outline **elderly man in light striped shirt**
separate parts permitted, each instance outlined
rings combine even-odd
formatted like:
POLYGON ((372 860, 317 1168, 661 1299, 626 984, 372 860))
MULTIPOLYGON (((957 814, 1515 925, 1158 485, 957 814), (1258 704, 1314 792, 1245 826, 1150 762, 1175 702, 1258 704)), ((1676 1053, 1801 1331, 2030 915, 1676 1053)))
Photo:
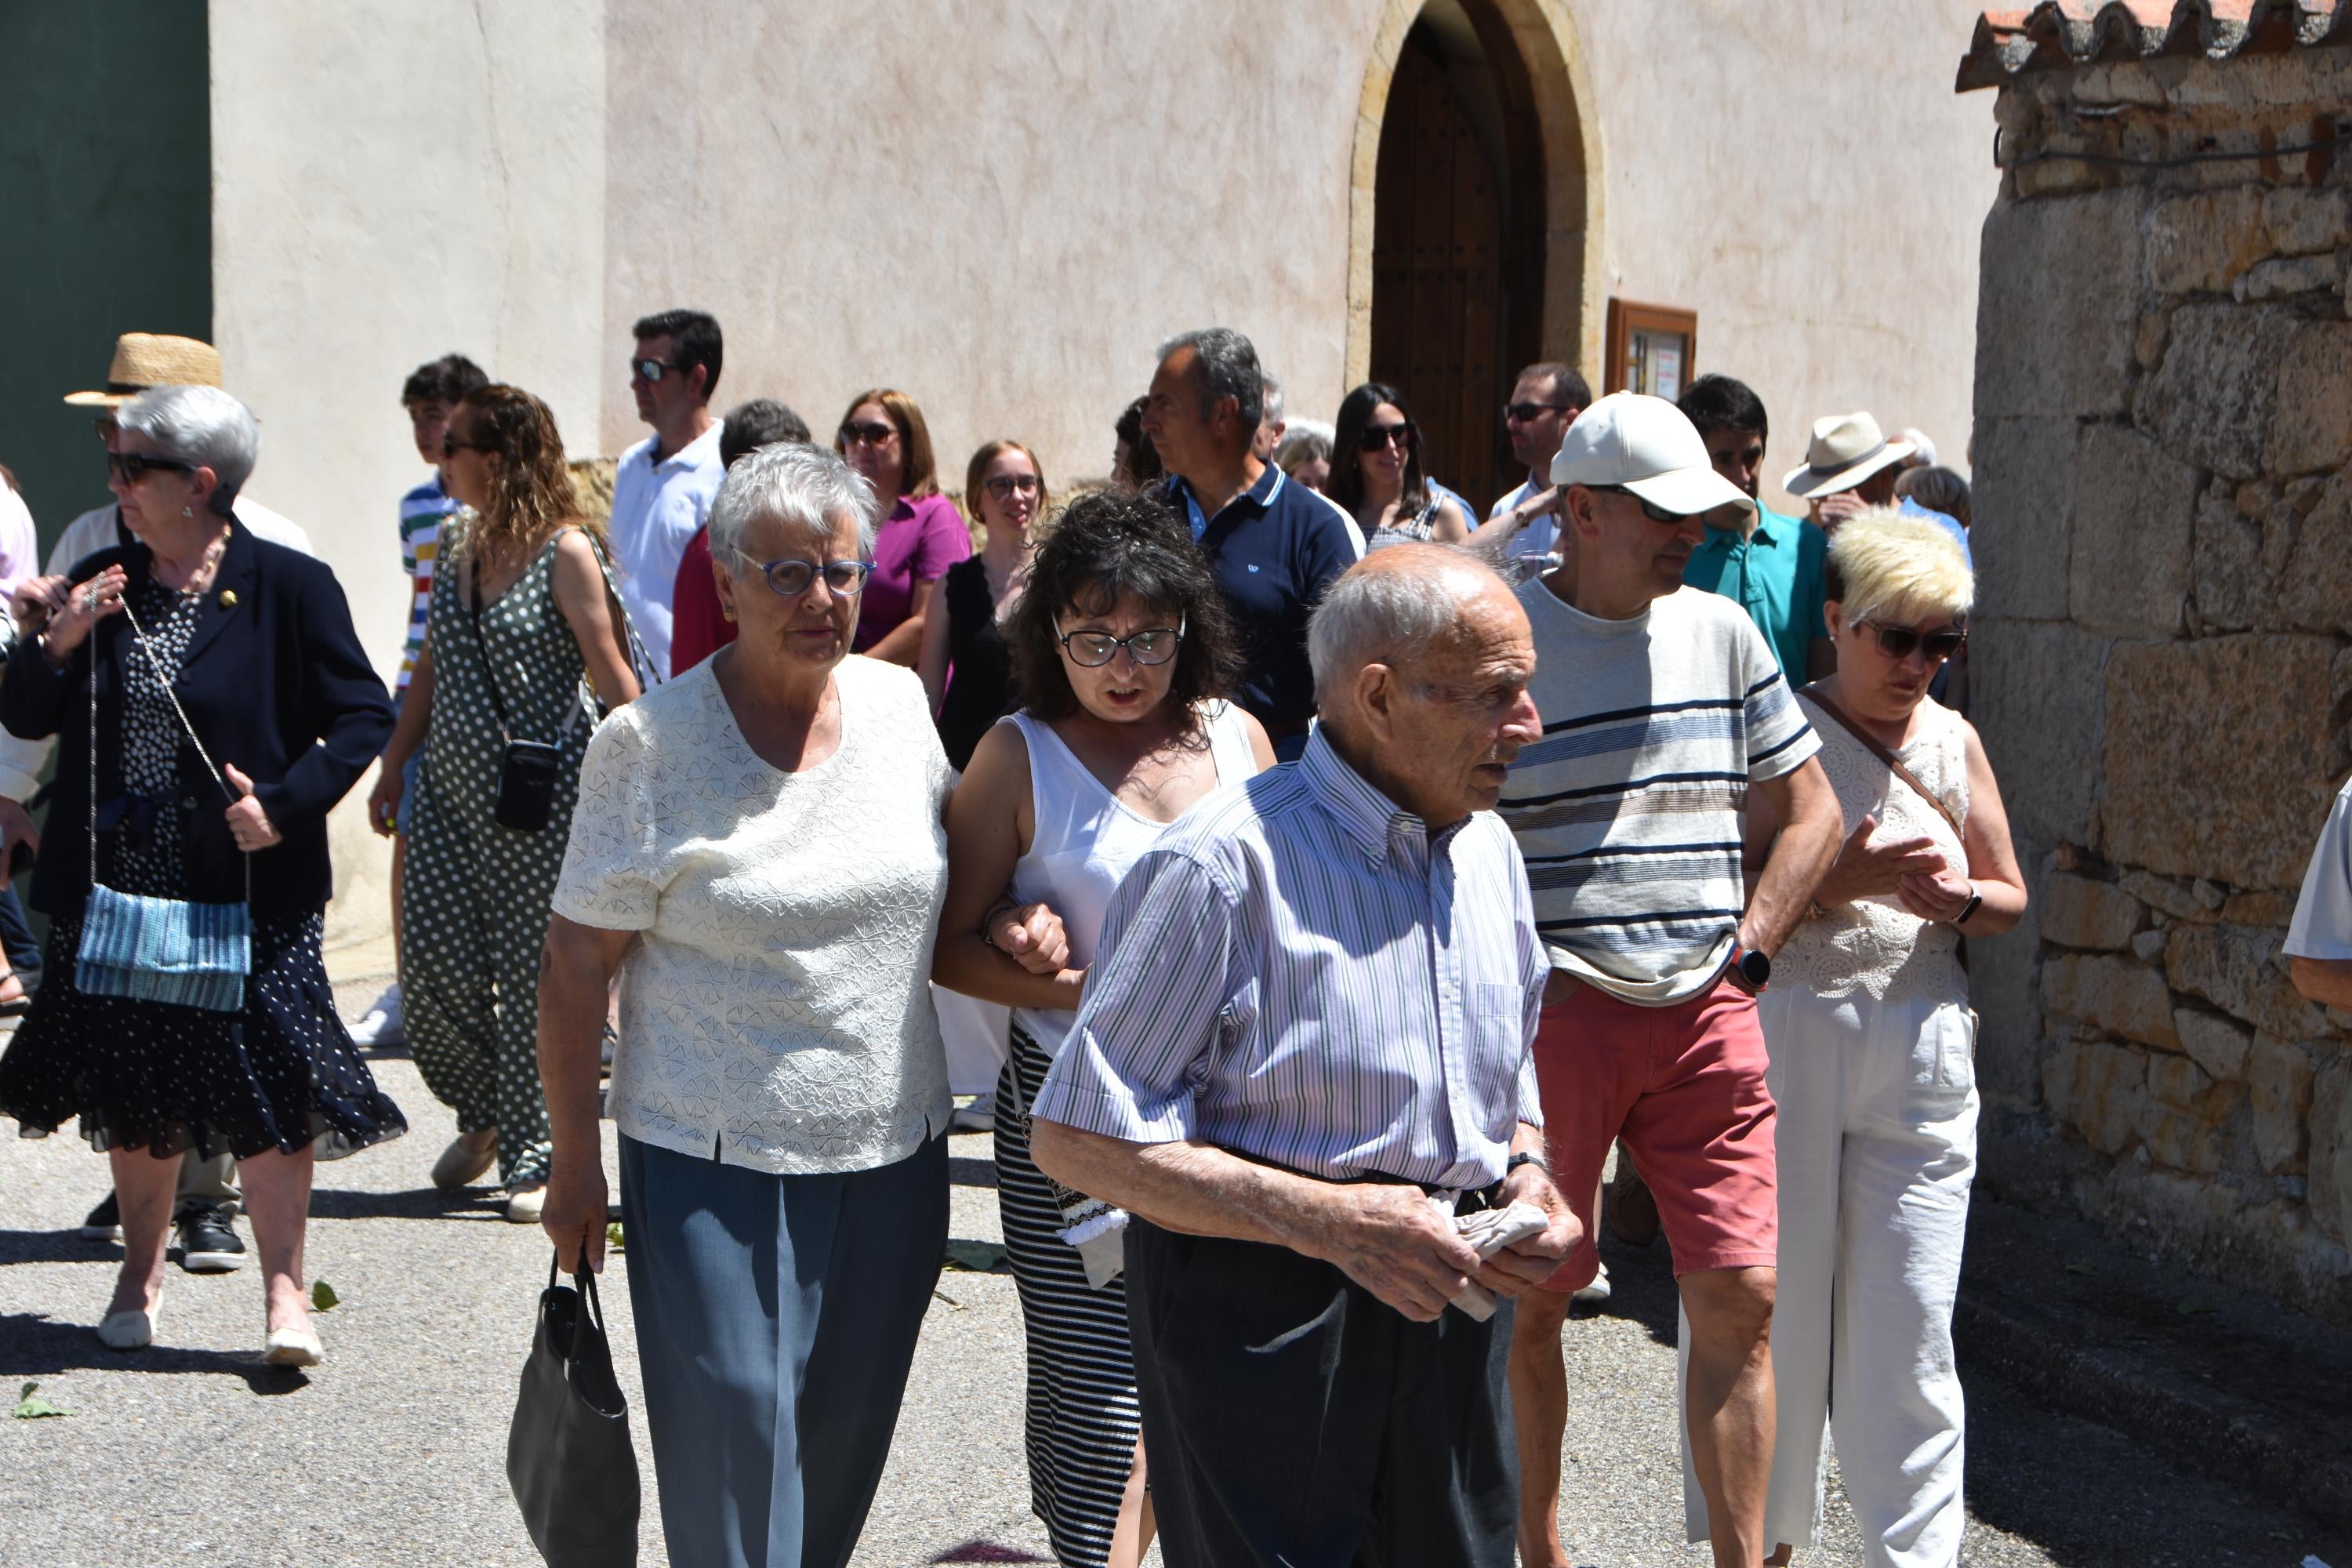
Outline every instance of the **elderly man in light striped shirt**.
POLYGON ((1576 1222, 1549 1177, 1529 1052, 1546 973, 1522 861, 1491 808, 1518 746, 1537 733, 1529 625, 1500 577, 1466 552, 1407 544, 1366 559, 1335 581, 1308 630, 1320 721, 1301 761, 1202 803, 1140 860, 1116 894, 1072 1037, 1034 1103, 1035 1160, 1062 1183, 1127 1207, 1128 1300, 1155 1504, 1170 1568, 1374 1562, 1510 1568, 1517 1483, 1503 1386, 1509 1310, 1483 1322, 1447 1306, 1472 1279, 1508 1297, 1551 1273, 1580 1238, 1576 1222), (1482 1264, 1449 1216, 1455 1207, 1515 1201, 1541 1211, 1544 1227, 1482 1264))

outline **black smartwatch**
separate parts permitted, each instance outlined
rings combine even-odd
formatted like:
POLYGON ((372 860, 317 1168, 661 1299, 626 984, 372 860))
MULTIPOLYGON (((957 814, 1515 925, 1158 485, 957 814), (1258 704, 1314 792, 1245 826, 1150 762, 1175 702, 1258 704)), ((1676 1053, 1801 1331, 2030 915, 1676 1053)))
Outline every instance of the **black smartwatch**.
POLYGON ((1552 1170, 1544 1155, 1538 1152, 1523 1151, 1512 1154, 1507 1158, 1504 1174, 1506 1180, 1521 1166, 1532 1165, 1543 1171, 1549 1179, 1552 1174, 1552 1170))
POLYGON ((1768 986, 1772 968, 1770 958, 1759 951, 1746 948, 1735 938, 1727 971, 1735 976, 1736 982, 1752 993, 1762 993, 1768 986))

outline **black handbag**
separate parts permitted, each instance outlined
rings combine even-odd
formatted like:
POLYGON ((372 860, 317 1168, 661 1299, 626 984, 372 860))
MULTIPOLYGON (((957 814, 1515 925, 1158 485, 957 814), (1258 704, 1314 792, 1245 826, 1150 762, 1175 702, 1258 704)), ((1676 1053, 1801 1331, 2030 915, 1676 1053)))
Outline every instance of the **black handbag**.
POLYGON ((509 1479, 531 1541, 551 1568, 633 1568, 637 1561, 641 1488, 624 1398, 617 1384, 593 1273, 575 1274, 576 1289, 557 1283, 560 1253, 551 1262, 549 1284, 540 1298, 537 1326, 510 1429, 508 1454, 509 1479))

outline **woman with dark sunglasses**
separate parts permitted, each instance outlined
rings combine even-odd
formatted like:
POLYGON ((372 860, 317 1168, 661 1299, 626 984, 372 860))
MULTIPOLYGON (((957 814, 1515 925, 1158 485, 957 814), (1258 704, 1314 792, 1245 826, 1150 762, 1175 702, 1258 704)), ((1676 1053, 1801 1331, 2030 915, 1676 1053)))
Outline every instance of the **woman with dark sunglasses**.
POLYGON ((1160 500, 1114 489, 1074 502, 1037 551, 1029 583, 1005 629, 1025 707, 983 736, 949 807, 950 886, 931 973, 941 986, 1014 1008, 1010 1058, 995 1091, 995 1164, 1003 1229, 1023 1303, 1030 1370, 1026 1440, 1034 1510, 1046 1524, 1057 1561, 1081 1568, 1136 1568, 1152 1535, 1139 1444, 1139 1413, 1119 1267, 1124 1214, 1052 1183, 1029 1157, 1030 1105, 1069 1031, 1109 899, 1126 871, 1188 808, 1274 763, 1262 726, 1228 700, 1240 662, 1223 599, 1187 527, 1160 500))
POLYGON ((629 1283, 669 1559, 676 1563, 848 1563, 877 1487, 947 1237, 949 1086, 927 978, 948 867, 942 811, 952 779, 913 672, 850 653, 877 522, 875 493, 836 454, 782 442, 755 450, 730 468, 713 501, 708 533, 721 603, 739 628, 737 640, 606 721, 589 746, 539 984, 541 1068, 555 1142, 542 1223, 567 1267, 603 1265, 608 1193, 599 1140, 598 1053, 609 984, 625 971, 608 1105, 616 1131, 629 1283))
MULTIPOLYGON (((1964 646, 1974 582, 1958 545, 1941 525, 1877 508, 1844 521, 1828 550, 1826 622, 1837 651, 1836 673, 1799 693, 1850 831, 1838 860, 1816 890, 1810 914, 1779 952, 1759 1005, 1775 1102, 1780 1226, 1772 1342, 1779 1429, 1767 1503, 1766 1539, 1788 1547, 1811 1545, 1825 1423, 1832 1421, 1846 1488, 1873 1562, 1950 1562, 1958 1555, 1962 1524, 1963 1406, 1949 1331, 1976 1153, 1975 1028, 1960 943, 2011 930, 2027 898, 1997 784, 1975 729, 1927 693, 1937 669, 1964 646)), ((1750 853, 1768 845, 1778 826, 1761 792, 1749 792, 1750 853)))
POLYGON ((1471 535, 1470 513, 1459 498, 1427 477, 1420 449, 1420 434, 1397 388, 1381 383, 1366 383, 1343 398, 1335 420, 1330 471, 1325 493, 1355 517, 1370 550, 1406 541, 1459 543, 1471 535))
POLYGON ((903 392, 877 387, 854 396, 838 426, 834 448, 871 486, 881 510, 872 555, 874 574, 859 603, 854 651, 910 668, 916 663, 939 581, 950 566, 972 554, 971 535, 953 501, 940 493, 929 428, 917 404, 903 392))

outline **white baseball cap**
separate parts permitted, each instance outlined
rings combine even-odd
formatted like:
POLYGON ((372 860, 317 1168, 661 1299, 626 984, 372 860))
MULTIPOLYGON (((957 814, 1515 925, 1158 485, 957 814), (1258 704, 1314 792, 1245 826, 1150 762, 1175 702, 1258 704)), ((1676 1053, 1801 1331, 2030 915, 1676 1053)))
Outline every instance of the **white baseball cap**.
POLYGON ((1672 402, 1654 396, 1619 391, 1594 402, 1571 423, 1551 466, 1550 477, 1555 485, 1623 489, 1664 510, 1687 516, 1734 505, 1753 512, 1757 503, 1715 470, 1705 442, 1695 426, 1672 402))

